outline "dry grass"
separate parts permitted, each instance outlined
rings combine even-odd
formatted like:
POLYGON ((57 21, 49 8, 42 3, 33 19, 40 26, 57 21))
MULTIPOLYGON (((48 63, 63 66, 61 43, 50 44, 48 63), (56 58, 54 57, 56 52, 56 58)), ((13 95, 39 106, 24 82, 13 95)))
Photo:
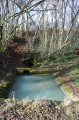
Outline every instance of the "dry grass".
POLYGON ((73 120, 79 120, 79 102, 74 103, 70 102, 67 106, 67 104, 63 104, 64 102, 49 101, 45 100, 38 100, 34 101, 22 100, 23 101, 12 99, 8 99, 3 101, 2 102, 0 105, 0 120, 70 120, 68 119, 73 120))

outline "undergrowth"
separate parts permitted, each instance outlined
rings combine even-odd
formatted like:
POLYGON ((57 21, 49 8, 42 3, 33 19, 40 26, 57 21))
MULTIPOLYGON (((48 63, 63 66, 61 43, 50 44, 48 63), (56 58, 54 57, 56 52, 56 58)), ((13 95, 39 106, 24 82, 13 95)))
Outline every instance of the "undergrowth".
POLYGON ((37 100, 33 101, 29 100, 18 100, 14 98, 12 99, 0 100, 0 120, 70 120, 68 119, 73 120, 79 120, 79 101, 75 102, 72 102, 71 99, 67 98, 62 102, 53 101, 49 100, 37 100))

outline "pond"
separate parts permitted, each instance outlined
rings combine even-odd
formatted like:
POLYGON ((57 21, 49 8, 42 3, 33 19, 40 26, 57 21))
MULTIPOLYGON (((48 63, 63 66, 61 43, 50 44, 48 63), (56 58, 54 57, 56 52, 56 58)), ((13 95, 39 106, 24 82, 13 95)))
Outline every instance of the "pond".
POLYGON ((27 99, 34 100, 38 99, 37 100, 41 99, 50 100, 55 100, 60 101, 64 100, 65 95, 61 89, 59 85, 57 85, 56 81, 51 77, 53 76, 47 75, 24 75, 16 77, 16 79, 9 93, 9 97, 11 97, 13 92, 14 94, 15 92, 15 98, 20 99, 27 99))

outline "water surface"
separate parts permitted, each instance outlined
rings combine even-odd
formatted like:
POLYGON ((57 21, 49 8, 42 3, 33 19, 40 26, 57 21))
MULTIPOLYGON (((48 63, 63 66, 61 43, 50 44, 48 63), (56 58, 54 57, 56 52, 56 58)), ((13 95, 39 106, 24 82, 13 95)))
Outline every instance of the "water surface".
POLYGON ((51 77, 53 76, 47 75, 49 76, 41 75, 24 75, 17 77, 14 84, 13 85, 10 91, 9 96, 10 97, 13 91, 14 93, 15 91, 15 97, 19 99, 28 99, 33 100, 40 99, 51 100, 55 100, 60 101, 64 100, 65 95, 64 94, 59 85, 57 85, 57 84, 53 78, 51 77))

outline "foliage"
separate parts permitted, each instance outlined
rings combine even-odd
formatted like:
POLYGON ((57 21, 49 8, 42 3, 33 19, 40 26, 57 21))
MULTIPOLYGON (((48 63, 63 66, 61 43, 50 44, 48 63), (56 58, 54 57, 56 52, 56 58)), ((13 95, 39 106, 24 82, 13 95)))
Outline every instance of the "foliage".
MULTIPOLYGON (((15 99, 6 99, 8 100, 4 100, 2 105, 0 105, 0 118, 3 119, 20 119, 25 120, 29 119, 33 120, 36 119, 43 120, 41 119, 46 120, 48 119, 53 120, 51 119, 56 120, 63 120, 61 119, 67 120, 71 119, 72 120, 76 120, 74 119, 78 120, 79 118, 79 111, 78 113, 79 107, 78 109, 79 105, 79 102, 75 103, 71 102, 69 104, 65 104, 65 100, 64 102, 51 101, 41 100, 36 101, 38 100, 32 101, 24 100, 20 101, 15 99)), ((68 100, 69 102, 69 99, 68 100)))

